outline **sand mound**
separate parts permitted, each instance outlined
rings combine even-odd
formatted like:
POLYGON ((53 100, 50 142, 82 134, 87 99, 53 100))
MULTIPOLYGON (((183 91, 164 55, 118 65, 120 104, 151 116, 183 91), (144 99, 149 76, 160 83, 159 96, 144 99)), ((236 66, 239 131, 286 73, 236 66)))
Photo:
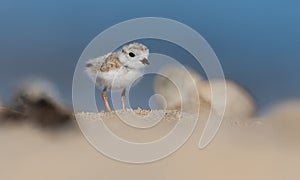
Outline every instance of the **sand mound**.
POLYGON ((209 113, 211 108, 217 113, 221 115, 223 108, 225 104, 225 117, 232 118, 243 118, 254 117, 256 110, 255 103, 253 99, 247 91, 235 82, 227 80, 212 80, 208 81, 204 80, 199 74, 194 71, 190 69, 185 69, 178 67, 174 66, 161 69, 161 74, 163 74, 167 77, 158 76, 155 81, 155 85, 154 88, 156 93, 160 94, 164 97, 167 104, 167 109, 182 110, 186 112, 194 112, 199 111, 202 113, 209 113), (212 97, 211 89, 213 87, 216 91, 215 97, 212 97), (225 95, 226 97, 226 105, 223 101, 225 95), (225 93, 225 85, 227 89, 227 93, 225 93), (212 107, 214 103, 214 107, 212 107))
MULTIPOLYGON (((0 179, 8 179, 15 180, 20 179, 29 180, 42 179, 71 180, 92 179, 109 179, 113 180, 122 179, 143 179, 147 180, 160 179, 172 179, 176 180, 189 179, 238 179, 249 180, 258 179, 271 180, 296 179, 300 177, 299 168, 300 164, 299 147, 278 146, 272 137, 272 132, 267 128, 264 120, 250 119, 241 119, 224 121, 214 141, 206 148, 200 151, 197 147, 202 130, 206 120, 200 117, 195 130, 190 138, 178 151, 164 159, 152 163, 137 165, 122 163, 111 159, 98 152, 90 146, 79 131, 60 131, 46 132, 42 129, 38 129, 27 124, 0 126, 0 141, 2 145, 0 152, 0 179)), ((141 142, 156 139, 173 128, 174 124, 179 123, 179 116, 188 117, 188 114, 181 114, 176 111, 152 111, 134 110, 135 114, 131 114, 127 111, 119 111, 111 113, 81 113, 77 115, 83 121, 87 121, 93 125, 102 121, 117 135, 125 139, 141 142), (151 128, 145 133, 134 128, 130 128, 117 117, 118 113, 126 117, 139 117, 128 120, 134 121, 140 118, 159 117, 163 116, 161 122, 151 128)), ((296 140, 295 145, 300 143, 296 140)))
POLYGON ((108 128, 115 134, 120 137, 126 140, 134 142, 147 142, 156 140, 162 137, 174 128, 175 125, 181 121, 191 121, 192 119, 197 120, 197 117, 198 116, 180 112, 175 110, 151 110, 153 111, 145 110, 138 109, 136 110, 127 110, 125 111, 121 110, 115 111, 111 113, 106 112, 94 113, 84 113, 86 112, 76 114, 76 118, 79 122, 79 124, 92 124, 92 126, 96 126, 99 121, 103 121, 108 128))
POLYGON ((295 145, 295 141, 299 141, 300 137, 300 101, 295 100, 291 101, 282 102, 276 105, 272 108, 270 110, 265 117, 269 120, 265 123, 268 123, 274 134, 274 138, 275 138, 284 146, 293 146, 295 145))
MULTIPOLYGON (((225 117, 230 118, 238 118, 253 117, 255 114, 256 110, 255 103, 253 99, 248 92, 239 85, 236 83, 232 81, 226 80, 225 83, 227 92, 226 95, 225 113, 225 117)), ((213 101, 219 101, 219 99, 222 99, 223 94, 222 90, 222 86, 224 86, 224 81, 222 80, 212 80, 209 82, 205 82, 199 89, 200 96, 207 102, 211 105, 213 101), (212 86, 217 89, 217 93, 215 97, 212 97, 211 90, 212 86)), ((215 107, 214 108, 217 112, 221 112, 222 110, 221 108, 215 107)))

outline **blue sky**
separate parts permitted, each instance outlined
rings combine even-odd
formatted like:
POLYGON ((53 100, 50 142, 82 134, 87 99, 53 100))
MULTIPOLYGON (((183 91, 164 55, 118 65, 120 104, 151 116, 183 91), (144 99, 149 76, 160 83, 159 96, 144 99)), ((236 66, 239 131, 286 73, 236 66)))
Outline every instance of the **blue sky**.
MULTIPOLYGON (((204 1, 164 1, 158 0, 144 1, 138 0, 118 1, 114 0, 100 1, 53 0, 51 1, 31 0, 24 1, 20 0, 0 0, 0 79, 2 83, 0 87, 0 99, 7 99, 15 85, 24 78, 36 76, 46 78, 55 83, 59 88, 67 102, 71 102, 71 89, 73 72, 77 61, 84 48, 97 34, 116 23, 133 18, 151 16, 175 19, 195 29, 207 40, 215 51, 223 67, 225 75, 228 79, 232 79, 243 85, 255 98, 260 108, 264 108, 273 103, 288 98, 300 98, 300 92, 300 50, 300 20, 299 1, 254 0, 250 1, 235 0, 219 1, 214 0, 204 1)), ((186 65, 193 65, 193 61, 184 61, 186 65)), ((153 43, 153 50, 160 51, 154 45, 160 43, 153 43)), ((136 101, 144 106, 146 102, 136 101)), ((173 53, 172 46, 169 50, 169 54, 173 53)), ((151 94, 150 90, 146 93, 151 94)))

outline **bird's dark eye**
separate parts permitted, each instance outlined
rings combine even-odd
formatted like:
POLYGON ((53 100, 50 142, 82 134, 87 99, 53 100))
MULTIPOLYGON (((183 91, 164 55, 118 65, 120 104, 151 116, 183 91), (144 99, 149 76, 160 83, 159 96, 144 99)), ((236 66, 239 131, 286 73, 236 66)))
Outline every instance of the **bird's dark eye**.
POLYGON ((135 57, 135 54, 132 52, 130 52, 129 55, 131 57, 135 57))

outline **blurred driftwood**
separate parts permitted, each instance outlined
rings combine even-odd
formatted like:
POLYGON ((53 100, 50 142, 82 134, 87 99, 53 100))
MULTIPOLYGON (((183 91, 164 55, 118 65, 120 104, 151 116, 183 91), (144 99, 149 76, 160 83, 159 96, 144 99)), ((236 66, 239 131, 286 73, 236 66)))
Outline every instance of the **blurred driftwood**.
POLYGON ((2 123, 19 122, 30 122, 41 127, 53 128, 57 128, 68 125, 73 123, 74 117, 71 109, 59 102, 53 95, 54 94, 48 86, 52 85, 48 82, 41 83, 25 83, 19 86, 13 96, 12 101, 9 107, 0 106, 0 117, 2 123))

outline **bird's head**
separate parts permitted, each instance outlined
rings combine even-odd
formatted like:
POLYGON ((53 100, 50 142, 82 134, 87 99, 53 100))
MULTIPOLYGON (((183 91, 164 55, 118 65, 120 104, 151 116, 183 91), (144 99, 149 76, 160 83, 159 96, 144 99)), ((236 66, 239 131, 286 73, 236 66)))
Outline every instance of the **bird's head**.
POLYGON ((148 65, 149 65, 148 57, 149 55, 149 49, 145 46, 143 44, 137 43, 131 43, 133 44, 125 45, 122 49, 122 50, 119 55, 120 62, 125 66, 134 69, 142 68, 148 65))

